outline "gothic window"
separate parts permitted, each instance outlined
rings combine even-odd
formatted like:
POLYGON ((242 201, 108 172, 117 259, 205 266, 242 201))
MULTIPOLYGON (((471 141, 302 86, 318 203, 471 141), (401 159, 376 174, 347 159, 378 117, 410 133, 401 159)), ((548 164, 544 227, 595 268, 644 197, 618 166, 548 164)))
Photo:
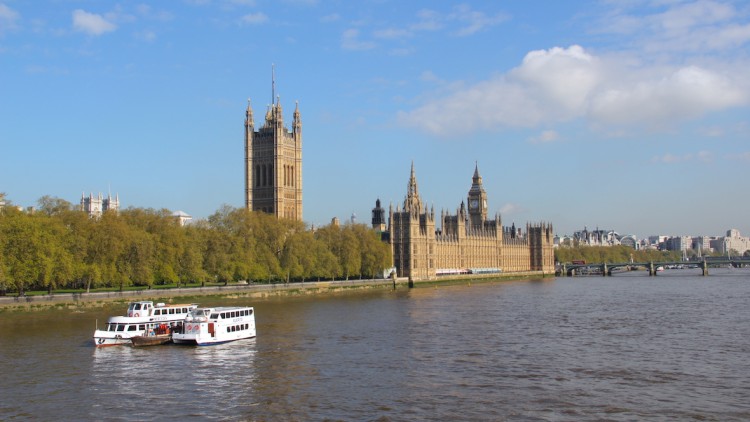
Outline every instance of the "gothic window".
POLYGON ((256 165, 255 172, 255 186, 258 187, 260 186, 261 178, 261 169, 260 165, 256 165))

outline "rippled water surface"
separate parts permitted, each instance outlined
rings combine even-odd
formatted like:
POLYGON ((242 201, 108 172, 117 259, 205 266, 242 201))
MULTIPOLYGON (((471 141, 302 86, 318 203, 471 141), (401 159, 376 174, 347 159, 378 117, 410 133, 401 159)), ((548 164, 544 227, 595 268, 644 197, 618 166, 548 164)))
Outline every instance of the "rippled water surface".
MULTIPOLYGON (((124 310, 123 303, 89 311, 52 310, 15 314, 0 312, 0 419, 83 420, 422 420, 619 421, 642 420, 750 420, 750 270, 724 269, 704 278, 692 270, 669 270, 653 278, 640 273, 601 277, 560 278, 546 281, 499 282, 260 301, 255 303, 258 338, 212 347, 166 346, 138 349, 128 347, 94 348, 91 339, 95 325, 124 310)), ((203 305, 246 304, 247 300, 200 298, 203 305)))

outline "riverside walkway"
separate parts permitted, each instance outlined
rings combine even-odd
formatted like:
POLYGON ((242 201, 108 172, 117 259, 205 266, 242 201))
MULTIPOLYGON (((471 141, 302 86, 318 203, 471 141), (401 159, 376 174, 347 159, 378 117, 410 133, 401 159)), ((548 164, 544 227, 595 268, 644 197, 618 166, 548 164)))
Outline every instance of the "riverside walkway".
POLYGON ((709 267, 731 266, 735 267, 750 266, 750 258, 743 258, 723 258, 705 259, 701 261, 679 261, 645 262, 605 263, 574 264, 570 263, 560 265, 560 270, 559 275, 564 276, 573 276, 581 273, 584 268, 588 272, 594 271, 604 276, 612 276, 613 270, 638 267, 648 269, 648 276, 656 276, 660 267, 663 268, 677 266, 682 266, 690 268, 701 268, 703 277, 709 275, 709 267))
POLYGON ((234 283, 224 286, 188 287, 164 289, 147 289, 118 291, 67 293, 58 293, 41 295, 13 296, 0 296, 0 307, 16 305, 39 305, 61 303, 67 303, 127 300, 135 298, 142 300, 149 298, 159 298, 233 294, 259 298, 289 294, 311 294, 326 291, 341 291, 347 289, 351 289, 383 287, 394 287, 398 285, 406 285, 408 279, 358 279, 327 281, 316 281, 285 283, 252 283, 246 284, 234 283))

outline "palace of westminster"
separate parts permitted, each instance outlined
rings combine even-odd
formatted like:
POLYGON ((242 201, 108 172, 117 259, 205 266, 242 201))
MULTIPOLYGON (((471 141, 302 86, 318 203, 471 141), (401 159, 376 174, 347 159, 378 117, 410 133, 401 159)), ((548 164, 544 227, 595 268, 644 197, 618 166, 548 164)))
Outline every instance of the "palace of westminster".
MULTIPOLYGON (((391 247, 396 276, 425 279, 454 274, 529 273, 554 274, 553 231, 552 224, 527 224, 525 231, 514 226, 502 227, 500 215, 488 218, 487 197, 477 165, 467 199, 468 207, 462 202, 454 215, 441 211, 438 226, 434 209, 427 209, 418 192, 413 163, 403 206, 382 208, 379 198, 372 212, 372 226, 391 247)), ((268 107, 263 124, 256 130, 252 108, 249 101, 245 114, 245 207, 250 210, 266 212, 284 218, 302 221, 302 125, 298 104, 296 104, 290 130, 284 126, 281 102, 272 91, 273 103, 268 107)))

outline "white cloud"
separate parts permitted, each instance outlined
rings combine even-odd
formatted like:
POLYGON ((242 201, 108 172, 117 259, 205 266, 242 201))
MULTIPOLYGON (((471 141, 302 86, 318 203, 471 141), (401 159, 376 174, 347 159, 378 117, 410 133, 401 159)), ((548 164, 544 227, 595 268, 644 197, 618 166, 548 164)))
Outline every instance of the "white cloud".
POLYGON ((4 4, 0 3, 0 36, 6 31, 16 29, 16 23, 20 16, 18 13, 4 4))
POLYGON ((468 5, 465 4, 456 6, 454 12, 449 15, 449 19, 454 20, 460 23, 462 27, 456 31, 456 35, 461 36, 466 36, 471 35, 484 29, 498 24, 509 19, 508 15, 502 14, 497 14, 493 16, 489 16, 482 12, 472 10, 468 5))
POLYGON ((422 81, 434 83, 441 83, 442 81, 435 73, 429 70, 427 70, 422 72, 419 78, 422 81))
POLYGON ((417 14, 418 21, 408 27, 415 31, 434 31, 442 28, 443 26, 442 19, 439 13, 435 11, 427 9, 421 9, 417 14))
POLYGON ((141 30, 143 31, 136 32, 135 35, 136 39, 147 42, 153 42, 156 38, 156 33, 150 30, 141 30))
POLYGON ((359 31, 356 29, 346 29, 342 35, 342 39, 341 44, 342 48, 346 50, 352 50, 357 51, 373 49, 376 45, 375 43, 367 41, 363 41, 359 39, 359 31))
POLYGON ((559 140, 559 135, 556 131, 552 130, 545 130, 538 135, 531 138, 529 140, 530 143, 535 144, 550 143, 559 140))
POLYGON ((401 124, 418 128, 437 135, 449 135, 457 131, 496 130, 506 127, 532 127, 582 118, 592 125, 645 126, 649 129, 668 127, 674 123, 705 114, 747 104, 750 100, 750 78, 743 65, 725 66, 716 70, 693 65, 689 66, 644 65, 638 62, 627 62, 616 56, 597 56, 575 45, 567 48, 556 47, 546 50, 533 51, 527 54, 520 65, 504 74, 467 86, 458 86, 451 91, 425 102, 414 110, 399 113, 398 118, 401 124))
POLYGON ((241 19, 242 24, 246 24, 255 25, 264 23, 268 21, 268 16, 261 12, 253 13, 244 15, 241 19))
POLYGON ((412 32, 405 29, 397 28, 388 28, 386 29, 378 30, 373 33, 374 38, 389 39, 400 39, 412 36, 412 32))
POLYGON ((731 3, 705 0, 669 3, 659 2, 648 3, 645 12, 638 2, 624 3, 618 9, 604 17, 600 25, 599 32, 608 33, 627 34, 634 37, 633 42, 639 49, 654 52, 677 52, 684 51, 695 52, 716 51, 739 46, 750 41, 750 25, 741 23, 742 16, 731 3), (628 10, 629 5, 633 10, 628 10))
POLYGON ((92 35, 100 35, 104 33, 114 31, 117 27, 117 26, 100 15, 87 12, 78 8, 72 14, 74 29, 92 35))
POLYGON ((509 215, 518 214, 522 213, 526 211, 526 209, 520 205, 512 203, 507 203, 501 207, 500 212, 503 215, 509 215))
POLYGON ((695 66, 688 66, 663 75, 658 79, 645 79, 634 81, 623 86, 610 86, 600 92, 592 102, 590 115, 595 121, 608 124, 626 124, 645 123, 652 127, 660 127, 678 121, 699 116, 706 113, 742 105, 747 103, 749 94, 746 89, 742 89, 741 84, 716 72, 695 66))
POLYGON ((339 20, 340 20, 340 15, 335 13, 334 14, 330 14, 322 17, 320 18, 320 22, 327 23, 335 22, 339 20))
POLYGON ((652 158, 652 162, 657 163, 669 164, 673 164, 693 161, 708 162, 713 161, 713 154, 708 151, 699 151, 697 154, 689 153, 681 155, 676 155, 668 153, 662 156, 659 156, 652 158))

